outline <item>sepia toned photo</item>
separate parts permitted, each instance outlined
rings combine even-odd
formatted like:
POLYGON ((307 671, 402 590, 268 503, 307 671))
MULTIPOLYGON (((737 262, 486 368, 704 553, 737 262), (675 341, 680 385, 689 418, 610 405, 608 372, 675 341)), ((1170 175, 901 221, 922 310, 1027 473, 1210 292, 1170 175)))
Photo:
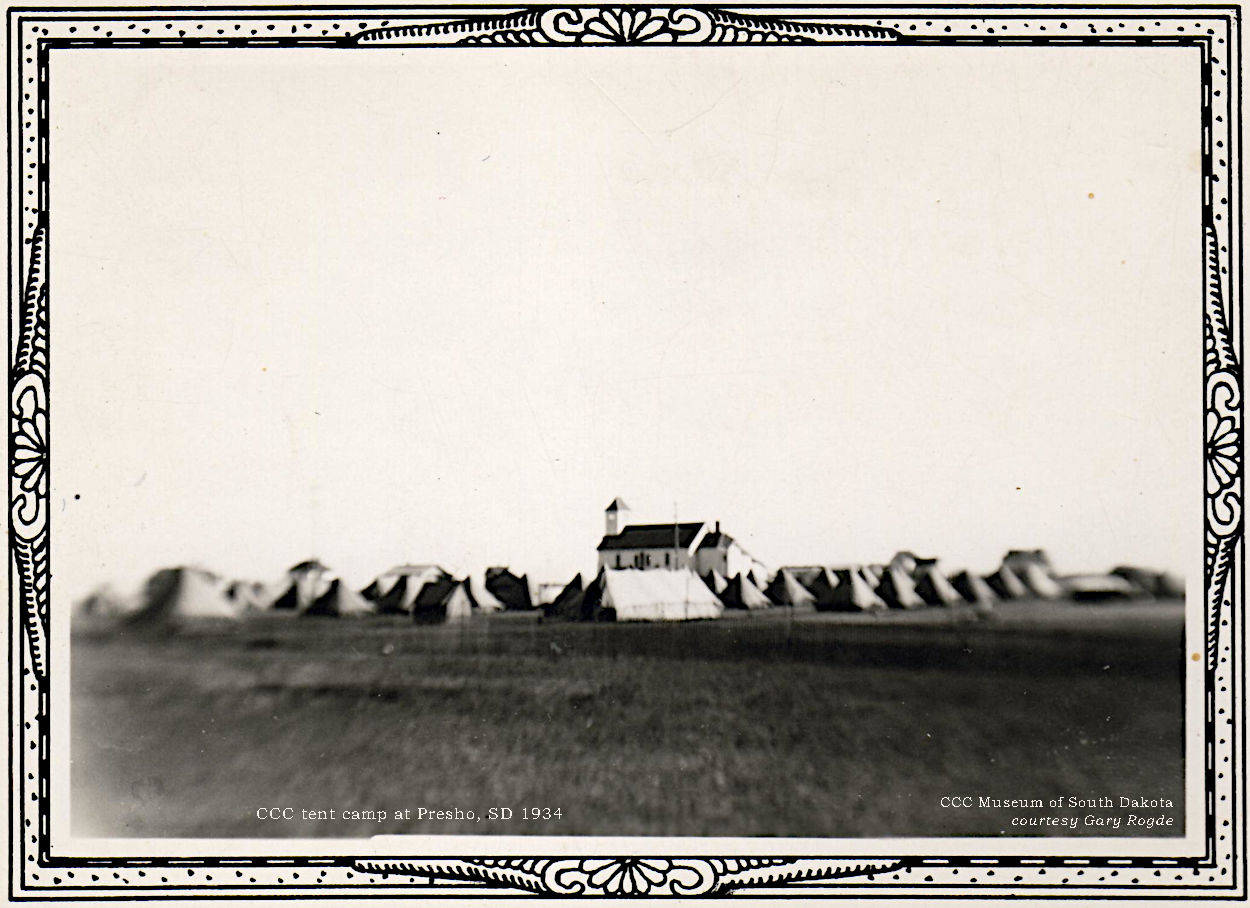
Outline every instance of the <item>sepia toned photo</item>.
POLYGON ((10 9, 12 778, 12 897, 621 896, 1228 898, 1244 890, 1241 760, 1241 542, 1239 9, 759 8, 59 9, 10 9))

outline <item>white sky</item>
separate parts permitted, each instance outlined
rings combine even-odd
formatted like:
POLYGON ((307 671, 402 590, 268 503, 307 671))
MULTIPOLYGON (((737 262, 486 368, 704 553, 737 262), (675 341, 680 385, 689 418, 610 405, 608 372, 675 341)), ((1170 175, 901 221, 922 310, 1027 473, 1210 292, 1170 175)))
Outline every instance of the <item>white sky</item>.
POLYGON ((1201 342, 1197 51, 1179 49, 764 48, 573 51, 55 51, 52 66, 53 573, 65 602, 106 579, 127 585, 165 563, 200 562, 228 573, 267 578, 314 554, 360 583, 396 561, 440 561, 465 570, 502 562, 550 581, 592 567, 605 504, 620 494, 646 519, 714 519, 769 563, 882 560, 901 546, 986 569, 1009 547, 1045 546, 1067 570, 1135 561, 1189 572, 1201 549, 1201 342))

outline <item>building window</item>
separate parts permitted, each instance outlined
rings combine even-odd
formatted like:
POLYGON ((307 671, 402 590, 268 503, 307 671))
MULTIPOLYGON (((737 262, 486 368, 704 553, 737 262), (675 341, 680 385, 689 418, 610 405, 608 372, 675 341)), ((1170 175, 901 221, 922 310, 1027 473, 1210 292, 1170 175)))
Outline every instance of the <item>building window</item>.
POLYGON ((621 557, 618 552, 615 557, 615 565, 618 570, 621 566, 621 557))
POLYGON ((665 555, 665 566, 668 567, 670 566, 670 553, 666 552, 665 555))

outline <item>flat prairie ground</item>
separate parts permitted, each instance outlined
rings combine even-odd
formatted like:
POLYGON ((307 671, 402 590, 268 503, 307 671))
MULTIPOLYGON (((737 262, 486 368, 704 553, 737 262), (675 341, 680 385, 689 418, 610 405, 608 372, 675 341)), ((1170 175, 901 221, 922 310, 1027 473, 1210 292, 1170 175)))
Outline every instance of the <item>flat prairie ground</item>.
POLYGON ((1020 602, 1000 605, 988 620, 963 607, 881 615, 771 614, 683 624, 569 625, 511 613, 458 626, 421 627, 399 619, 324 619, 263 616, 228 626, 200 626, 164 634, 79 633, 72 643, 72 822, 74 835, 188 837, 360 836, 405 833, 858 837, 1022 834, 1019 817, 1164 815, 1173 825, 1150 827, 1029 827, 1029 835, 1183 835, 1182 606, 1178 603, 1096 605, 1020 602), (946 795, 1015 799, 1127 797, 1169 799, 1173 809, 943 808, 946 795), (478 819, 418 819, 419 809, 473 812, 478 819), (292 820, 260 820, 257 810, 291 807, 292 820), (524 820, 524 808, 551 808, 553 819, 524 820), (348 811, 385 812, 386 820, 343 818, 348 811), (335 819, 301 819, 303 811, 335 811, 335 819), (510 808, 511 820, 490 819, 490 808, 510 808))

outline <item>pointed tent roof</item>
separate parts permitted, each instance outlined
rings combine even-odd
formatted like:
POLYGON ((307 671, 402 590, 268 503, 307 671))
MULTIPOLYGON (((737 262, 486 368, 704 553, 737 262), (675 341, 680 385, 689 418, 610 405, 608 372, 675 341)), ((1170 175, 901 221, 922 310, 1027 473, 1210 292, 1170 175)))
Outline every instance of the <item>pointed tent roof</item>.
POLYGON ((995 593, 1002 599, 1019 599, 1029 595, 1029 590, 1010 567, 1004 564, 994 573, 986 577, 987 582, 995 593))
POLYGON ((783 568, 779 570, 764 592, 775 604, 795 608, 812 608, 815 602, 815 598, 788 569, 783 568))
POLYGON ((728 580, 715 569, 711 569, 702 576, 702 578, 712 592, 719 597, 723 594, 728 584, 728 580))
POLYGON ((412 615, 414 622, 423 623, 435 623, 454 622, 468 620, 472 615, 472 601, 466 581, 457 581, 449 577, 425 583, 413 604, 412 615))
POLYGON ((376 613, 374 606, 354 590, 349 587, 339 578, 334 578, 324 592, 305 607, 300 614, 307 616, 353 617, 376 613))
POLYGON ((1040 563, 1026 563, 1019 572, 1019 576, 1023 583, 1034 596, 1044 599, 1052 599, 1061 597, 1064 593, 1063 587, 1044 569, 1040 563))
POLYGON ((768 598, 746 575, 739 573, 730 581, 719 598, 726 608, 756 610, 770 607, 773 603, 768 598))
POLYGON ((484 582, 486 589, 510 610, 530 610, 534 605, 531 596, 528 575, 517 576, 505 567, 493 567, 486 570, 484 582))
POLYGON ((544 607, 544 618, 563 620, 588 620, 591 615, 583 613, 583 604, 585 596, 583 585, 582 575, 578 573, 567 583, 553 601, 544 607))
POLYGON ((317 558, 313 558, 299 562, 288 569, 288 574, 302 573, 312 571, 327 571, 330 569, 317 558))
POLYGON ((983 578, 964 569, 950 578, 951 584, 962 597, 969 603, 987 605, 994 603, 998 598, 989 585, 983 578))
POLYGON ((929 564, 918 567, 916 577, 916 591, 923 600, 931 605, 947 605, 962 601, 962 597, 939 570, 936 564, 929 564))
POLYGON ((832 608, 845 611, 860 611, 879 610, 887 608, 885 602, 873 592, 862 568, 849 568, 833 571, 839 583, 833 590, 832 608))
POLYGON ((126 614, 123 618, 127 624, 142 626, 164 625, 204 619, 235 620, 239 618, 239 607, 226 597, 223 585, 201 570, 183 567, 158 570, 145 583, 138 608, 126 614))
POLYGON ((837 590, 841 583, 840 578, 827 568, 821 567, 816 570, 810 582, 806 583, 805 586, 814 598, 814 603, 817 610, 833 610, 837 604, 837 590))
MULTIPOLYGON (((917 594, 915 584, 908 572, 901 564, 892 561, 886 568, 876 592, 890 607, 908 609, 924 606, 924 600, 917 594)), ((914 557, 911 563, 915 564, 914 557)))

